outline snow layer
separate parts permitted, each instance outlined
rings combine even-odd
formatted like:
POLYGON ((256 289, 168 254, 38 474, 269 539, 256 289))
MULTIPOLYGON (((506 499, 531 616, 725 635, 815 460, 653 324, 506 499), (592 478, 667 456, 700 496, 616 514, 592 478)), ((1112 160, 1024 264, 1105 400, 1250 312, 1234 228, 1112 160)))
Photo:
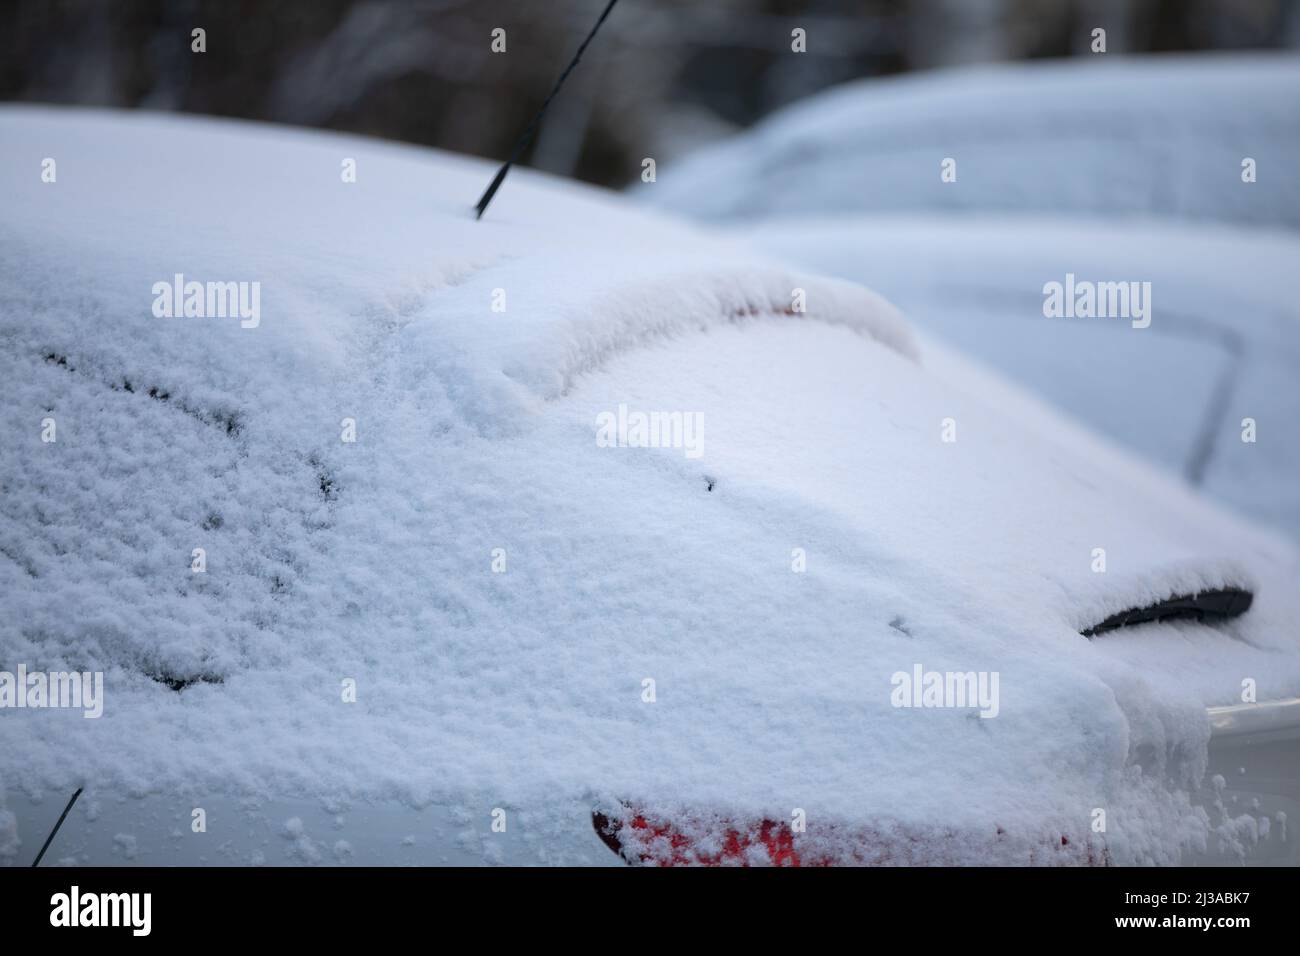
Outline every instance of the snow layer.
POLYGON ((1065 62, 998 65, 852 82, 789 106, 742 135, 702 151, 676 166, 660 166, 657 182, 640 190, 647 200, 695 217, 745 219, 905 210, 1073 212, 1126 217, 1145 214, 1300 226, 1300 186, 1291 174, 1300 142, 1300 59, 1280 55, 1126 58, 1106 55, 1065 62), (956 183, 941 182, 940 162, 956 159, 956 183), (1255 159, 1257 180, 1246 185, 1241 178, 1243 158, 1255 159))
MULTIPOLYGON (((12 108, 0 112, 0 183, 11 200, 0 228, 0 592, 0 666, 107 671, 105 716, 27 709, 0 714, 0 786, 34 795, 89 784, 128 793, 219 792, 507 806, 559 827, 576 802, 789 818, 792 806, 837 824, 986 834, 1004 826, 1023 842, 1087 829, 1094 806, 1109 808, 1108 848, 1118 862, 1171 862, 1209 826, 1188 800, 1205 767, 1206 703, 1232 699, 1242 675, 1233 649, 1248 643, 1262 698, 1300 692, 1295 551, 1278 539, 1239 523, 939 346, 921 349, 891 306, 849 283, 799 276, 590 191, 515 171, 481 223, 467 212, 492 167, 427 151, 235 124, 12 108), (1163 597, 1191 582, 1256 586, 1257 607, 1218 633, 1221 681, 1193 689, 1105 654, 1076 631, 1117 603, 1163 597), (1000 716, 891 706, 891 675, 912 669, 1001 672, 1000 716), (262 322, 153 316, 151 285, 178 272, 195 279, 262 282, 262 322), (595 418, 618 407, 702 414, 705 452, 597 446, 595 418), (358 159, 358 183, 339 182, 342 158, 358 159), (58 158, 57 184, 38 178, 44 156, 58 158), (1089 570, 1095 546, 1109 549, 1106 575, 1089 570), (787 314, 795 287, 807 293, 808 313, 787 314), (340 442, 342 419, 356 419, 357 442, 340 442), (939 441, 945 417, 957 421, 957 443, 939 441), (207 549, 207 572, 190 571, 195 547, 207 549), (57 442, 39 440, 47 417, 57 420, 57 442), (805 549, 808 570, 792 572, 792 549, 805 549), (357 702, 342 702, 344 680, 356 680, 357 702)), ((960 839, 921 861, 990 862, 960 839)))

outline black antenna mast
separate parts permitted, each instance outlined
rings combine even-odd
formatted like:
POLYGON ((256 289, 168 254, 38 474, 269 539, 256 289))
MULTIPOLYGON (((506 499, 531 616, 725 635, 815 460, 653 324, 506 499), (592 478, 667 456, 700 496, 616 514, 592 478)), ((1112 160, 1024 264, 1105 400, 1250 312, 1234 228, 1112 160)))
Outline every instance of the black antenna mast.
POLYGON ((534 118, 516 143, 510 157, 500 169, 476 205, 476 220, 481 217, 504 180, 511 166, 517 161, 531 140, 547 108, 579 61, 585 50, 615 5, 618 0, 610 0, 593 27, 578 49, 572 60, 561 75, 534 118))
POLYGON ((31 866, 34 868, 39 866, 42 859, 73 805, 81 794, 84 788, 79 787, 73 794, 64 809, 31 866))

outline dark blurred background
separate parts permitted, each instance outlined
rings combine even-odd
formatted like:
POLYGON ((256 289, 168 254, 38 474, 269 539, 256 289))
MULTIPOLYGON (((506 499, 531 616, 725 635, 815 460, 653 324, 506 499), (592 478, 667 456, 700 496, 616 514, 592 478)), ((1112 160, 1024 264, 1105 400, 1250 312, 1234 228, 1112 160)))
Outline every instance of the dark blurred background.
MULTIPOLYGON (((503 159, 604 5, 603 0, 169 0, 0 0, 0 100, 182 111, 345 130, 503 159), (507 53, 491 53, 491 30, 506 29, 507 53), (191 53, 191 29, 206 29, 206 53, 191 53)), ((979 62, 1087 54, 1091 28, 1106 26, 1109 53, 1300 48, 1300 0, 838 0, 621 0, 555 104, 525 161, 552 172, 619 187, 639 176, 642 156, 664 161, 754 121, 779 106, 849 79, 979 62), (791 29, 807 30, 807 54, 791 54, 791 29)))

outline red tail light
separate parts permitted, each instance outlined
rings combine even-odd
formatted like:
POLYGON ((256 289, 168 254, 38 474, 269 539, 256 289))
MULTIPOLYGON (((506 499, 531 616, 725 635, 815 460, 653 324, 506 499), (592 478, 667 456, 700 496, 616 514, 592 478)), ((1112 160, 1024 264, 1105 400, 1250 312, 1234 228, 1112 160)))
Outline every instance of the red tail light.
POLYGON ((613 814, 593 813, 593 824, 602 841, 629 863, 662 866, 709 866, 958 865, 963 864, 1105 866, 1111 861, 1104 844, 1095 839, 1074 840, 1067 834, 1049 833, 1017 838, 1000 826, 985 832, 899 826, 879 827, 809 826, 807 833, 796 835, 789 824, 763 819, 751 824, 699 816, 668 819, 625 806, 613 814))

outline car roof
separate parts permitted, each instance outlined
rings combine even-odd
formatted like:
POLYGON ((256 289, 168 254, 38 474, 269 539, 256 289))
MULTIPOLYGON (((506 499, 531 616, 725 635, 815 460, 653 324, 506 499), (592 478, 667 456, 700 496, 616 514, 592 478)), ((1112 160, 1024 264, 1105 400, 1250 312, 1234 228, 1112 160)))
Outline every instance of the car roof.
MULTIPOLYGON (((37 793, 91 778, 132 792, 226 790, 468 803, 547 816, 560 800, 601 796, 769 813, 807 804, 831 819, 1041 820, 1088 814, 1098 792, 1139 801, 1119 739, 1203 744, 1209 725, 1186 718, 1211 700, 1101 655, 1078 631, 1134 604, 1221 585, 1250 586, 1256 606, 1224 628, 1215 698, 1235 694, 1243 667, 1258 668, 1261 697, 1295 692, 1294 551, 1281 540, 1236 520, 936 343, 924 344, 881 297, 844 281, 806 276, 598 193, 516 171, 481 224, 468 211, 489 164, 348 138, 170 118, 20 109, 0 111, 0 135, 21 145, 0 161, 13 212, 2 223, 3 374, 5 462, 0 577, 11 612, 1 624, 6 656, 33 669, 105 670, 108 692, 104 718, 26 710, 0 720, 3 778, 37 793), (962 710, 913 715, 890 704, 891 676, 913 668, 1000 673, 1005 694, 999 722, 962 710), (154 315, 155 286, 179 273, 194 281, 261 281, 261 322, 154 315), (600 417, 638 412, 700 416, 704 450, 600 446, 600 417), (40 182, 40 158, 58 158, 58 182, 40 182), (355 185, 339 179, 346 158, 358 160, 355 185), (39 440, 44 418, 57 421, 57 442, 39 440), (193 548, 206 550, 207 571, 193 573, 193 548)), ((1154 804, 1134 846, 1179 829, 1182 809, 1154 804)))
POLYGON ((1155 216, 1273 224, 1293 228, 1300 225, 1300 189, 1287 173, 1300 146, 1300 119, 1293 106, 1300 97, 1300 62, 1287 55, 1122 57, 1111 54, 1070 60, 990 65, 851 82, 787 106, 752 129, 663 168, 656 183, 638 190, 647 201, 698 218, 750 220, 780 216, 841 215, 907 210, 1053 212, 1126 217, 1155 216), (941 162, 955 160, 955 182, 941 180, 941 162), (1243 162, 1253 160, 1254 181, 1243 183, 1243 162))

